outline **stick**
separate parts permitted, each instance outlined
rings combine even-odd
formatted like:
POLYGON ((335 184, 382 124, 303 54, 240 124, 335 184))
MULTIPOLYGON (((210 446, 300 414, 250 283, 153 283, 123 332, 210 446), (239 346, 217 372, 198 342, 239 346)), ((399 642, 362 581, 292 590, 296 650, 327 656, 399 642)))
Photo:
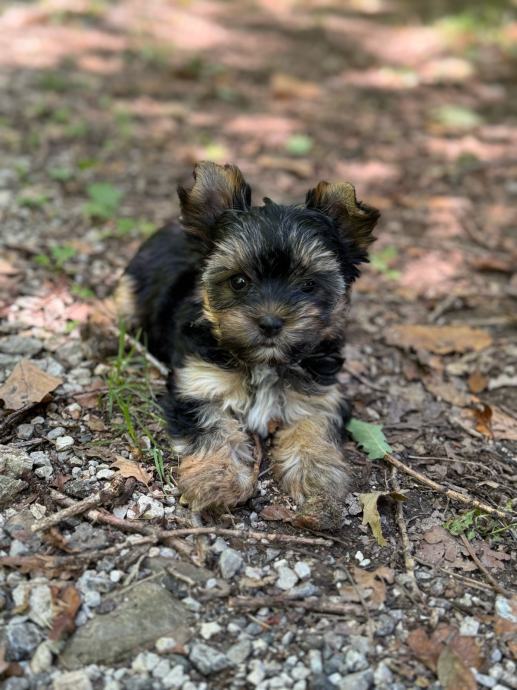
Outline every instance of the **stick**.
MULTIPOLYGON (((215 527, 193 527, 168 530, 157 528, 150 525, 143 525, 140 521, 118 518, 105 510, 91 509, 85 514, 88 519, 104 523, 124 531, 134 532, 156 537, 159 541, 173 539, 183 546, 185 552, 185 545, 177 538, 191 535, 202 534, 211 534, 243 539, 247 538, 260 540, 265 539, 270 542, 288 543, 318 546, 332 546, 332 540, 320 538, 314 538, 278 533, 272 533, 253 531, 244 531, 215 527)), ((74 500, 52 488, 49 495, 57 502, 70 506, 74 500)))
POLYGON ((285 533, 271 533, 255 531, 245 531, 215 527, 194 527, 190 528, 183 528, 175 530, 161 530, 162 538, 177 537, 200 534, 213 534, 217 536, 224 536, 232 538, 266 540, 271 543, 275 542, 317 546, 331 546, 333 542, 329 539, 315 538, 284 534, 285 533))
MULTIPOLYGON (((125 343, 135 349, 140 354, 155 368, 166 378, 167 378, 170 372, 168 368, 157 359, 136 339, 127 333, 123 333, 125 343)), ((120 337, 121 331, 114 325, 110 323, 107 327, 109 332, 118 337, 120 337)))
MULTIPOLYGON (((418 586, 415 574, 415 562, 411 552, 411 546, 403 511, 403 505, 402 501, 395 501, 396 521, 401 535, 403 548, 403 555, 406 572, 410 579, 413 594, 420 599, 424 599, 422 593, 418 586)), ((397 473, 396 468, 392 466, 392 473, 391 478, 393 489, 400 493, 400 485, 397 479, 397 473)))
POLYGON ((125 480, 121 475, 117 475, 112 481, 109 486, 82 500, 77 502, 70 503, 69 506, 37 522, 31 526, 31 532, 36 532, 46 530, 70 518, 83 513, 91 509, 104 503, 110 502, 121 494, 124 488, 125 480))
POLYGON ((369 388, 378 392, 385 393, 386 391, 372 383, 367 379, 360 374, 355 372, 351 368, 344 364, 342 368, 351 376, 359 381, 364 385, 369 388))
POLYGON ((385 460, 398 469, 411 476, 418 481, 428 486, 437 492, 445 495, 452 500, 457 501, 469 506, 477 508, 489 514, 497 516, 504 519, 513 519, 512 514, 506 511, 494 508, 470 496, 462 494, 451 489, 447 489, 433 480, 428 478, 412 468, 409 467, 389 453, 384 456, 385 460))
POLYGON ((460 537, 464 545, 470 556, 476 565, 497 592, 508 598, 509 598, 513 595, 503 588, 497 581, 489 572, 485 566, 481 562, 477 556, 468 540, 464 534, 459 534, 460 537))
POLYGON ((264 607, 269 608, 300 608, 308 611, 348 616, 357 610, 357 604, 344 604, 325 601, 321 599, 311 598, 300 600, 290 599, 280 596, 262 596, 258 597, 231 597, 228 601, 229 608, 243 608, 252 610, 256 610, 264 607))
POLYGON ((452 577, 460 580, 466 583, 471 587, 484 591, 493 591, 493 586, 459 574, 453 571, 442 566, 432 564, 425 561, 415 556, 415 561, 420 564, 424 566, 428 567, 434 570, 438 570, 452 577))

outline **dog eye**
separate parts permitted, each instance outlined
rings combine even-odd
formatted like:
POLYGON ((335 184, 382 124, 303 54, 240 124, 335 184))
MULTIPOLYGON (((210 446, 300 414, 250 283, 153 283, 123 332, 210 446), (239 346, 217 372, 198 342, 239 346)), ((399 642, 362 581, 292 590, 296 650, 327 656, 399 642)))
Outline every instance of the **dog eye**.
POLYGON ((232 276, 229 281, 232 289, 237 292, 244 290, 248 285, 249 281, 245 275, 241 274, 237 274, 232 276))
POLYGON ((316 282, 313 280, 307 280, 303 282, 302 286, 302 290, 305 292, 312 292, 316 287, 316 282))

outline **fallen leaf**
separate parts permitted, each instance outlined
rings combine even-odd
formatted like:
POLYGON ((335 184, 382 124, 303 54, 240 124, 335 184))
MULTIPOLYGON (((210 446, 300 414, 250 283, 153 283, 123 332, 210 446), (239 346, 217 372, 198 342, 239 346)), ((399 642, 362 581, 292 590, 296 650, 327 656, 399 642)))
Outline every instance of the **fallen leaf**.
POLYGON ((454 353, 463 353, 469 351, 479 351, 488 347, 493 342, 490 334, 485 331, 467 326, 445 326, 409 324, 393 326, 386 332, 386 340, 389 344, 406 349, 423 350, 442 355, 454 353))
POLYGON ((406 641, 408 646, 418 659, 434 672, 436 671, 438 659, 441 652, 442 646, 439 641, 431 638, 423 628, 417 628, 409 633, 406 641))
POLYGON ((482 408, 477 408, 473 409, 473 414, 475 421, 475 427, 478 432, 490 438, 494 437, 492 426, 492 417, 493 413, 492 409, 489 405, 483 404, 482 408))
POLYGON ((261 518, 268 521, 274 521, 291 522, 295 517, 292 512, 285 507, 280 505, 276 505, 272 504, 264 507, 260 514, 261 518))
POLYGON ((517 419, 504 412, 499 407, 492 407, 492 430, 495 438, 509 440, 517 441, 517 419))
POLYGON ((320 96, 321 90, 317 83, 299 79, 288 74, 280 73, 272 75, 271 82, 271 90, 274 97, 279 99, 298 98, 304 100, 316 99, 320 96))
POLYGON ((373 607, 378 607, 384 602, 386 595, 386 583, 392 584, 394 580, 394 571, 390 568, 385 566, 381 566, 373 571, 369 571, 356 567, 353 568, 353 576, 355 581, 359 587, 364 588, 371 589, 371 594, 369 595, 370 601, 373 607))
POLYGON ((0 258, 0 275, 15 275, 21 271, 17 268, 10 262, 0 258))
POLYGON ((366 452, 370 460, 382 459, 386 454, 391 452, 392 450, 387 441, 382 430, 382 426, 364 422, 353 417, 347 425, 347 429, 356 443, 366 452))
POLYGON ((67 585, 59 593, 55 605, 60 611, 54 620, 49 635, 49 639, 56 641, 61 640, 65 635, 70 634, 75 631, 75 618, 81 604, 81 599, 79 591, 72 585, 67 585))
POLYGON ((116 455, 116 460, 112 462, 112 466, 116 467, 121 475, 126 478, 128 477, 132 477, 141 482, 148 485, 152 478, 152 474, 147 471, 139 464, 120 455, 116 455))
POLYGON ((472 544, 473 547, 482 564, 487 568, 491 570, 504 570, 504 561, 509 561, 512 557, 503 551, 496 551, 490 548, 486 541, 478 540, 472 544))
POLYGON ((13 410, 17 410, 29 404, 35 404, 43 401, 45 397, 62 383, 62 380, 58 378, 45 373, 29 360, 23 358, 15 367, 6 381, 0 388, 0 400, 4 401, 6 408, 13 410))
POLYGON ((477 566, 470 560, 463 557, 464 549, 458 542, 447 530, 440 526, 436 526, 425 532, 416 552, 416 556, 425 562, 431 565, 443 565, 454 568, 459 568, 467 572, 476 570, 477 566))
POLYGON ((434 395, 437 399, 441 399, 449 403, 458 407, 465 407, 472 403, 472 396, 467 394, 463 391, 455 386, 452 381, 448 382, 435 376, 431 378, 423 378, 422 381, 428 391, 434 395))
POLYGON ((465 665, 460 657, 450 646, 446 646, 441 652, 437 662, 437 675, 440 682, 445 690, 477 690, 477 684, 469 668, 465 665))
POLYGON ((488 383, 488 379, 484 375, 479 372, 479 370, 475 370, 475 371, 471 373, 468 379, 468 385, 469 389, 473 394, 477 394, 481 392, 486 389, 488 383))
POLYGON ((92 431, 102 431, 106 430, 106 426, 103 421, 103 420, 97 417, 93 416, 91 416, 91 417, 87 423, 88 428, 92 431))
POLYGON ((387 543, 382 533, 381 520, 377 505, 379 498, 386 497, 401 501, 406 500, 406 498, 403 494, 396 492, 371 492, 369 493, 359 494, 359 499, 363 507, 363 525, 369 524, 376 541, 381 546, 385 546, 387 543))

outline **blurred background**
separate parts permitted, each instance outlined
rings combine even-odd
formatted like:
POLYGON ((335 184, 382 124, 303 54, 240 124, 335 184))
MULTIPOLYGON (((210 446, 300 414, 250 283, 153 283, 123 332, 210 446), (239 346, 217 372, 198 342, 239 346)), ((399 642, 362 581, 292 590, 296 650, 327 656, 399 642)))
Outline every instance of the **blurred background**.
POLYGON ((30 0, 3 3, 0 15, 0 206, 2 255, 0 286, 4 316, 15 320, 23 306, 12 304, 21 291, 41 295, 44 282, 60 283, 71 301, 105 296, 139 241, 179 210, 174 187, 189 180, 193 163, 199 159, 238 163, 253 188, 257 204, 265 193, 278 201, 302 201, 307 189, 320 179, 353 181, 361 198, 383 210, 372 264, 359 288, 374 300, 365 322, 423 317, 446 297, 478 319, 507 322, 517 285, 514 278, 517 174, 517 7, 515 0, 485 2, 382 0, 30 0))

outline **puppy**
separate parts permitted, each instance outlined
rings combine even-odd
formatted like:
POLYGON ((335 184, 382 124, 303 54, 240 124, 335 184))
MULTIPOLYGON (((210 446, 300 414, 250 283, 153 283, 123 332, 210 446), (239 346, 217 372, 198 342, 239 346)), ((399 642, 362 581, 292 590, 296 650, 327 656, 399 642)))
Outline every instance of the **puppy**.
POLYGON ((178 187, 182 224, 169 224, 146 241, 129 264, 115 295, 120 314, 143 329, 150 352, 168 364, 172 372, 163 406, 175 453, 179 458, 179 488, 193 510, 224 509, 246 501, 253 493, 257 478, 253 438, 272 436, 270 459, 274 477, 301 509, 301 522, 321 529, 338 526, 350 476, 341 446, 350 409, 337 378, 342 365, 350 290, 366 257, 379 211, 357 201, 353 185, 322 182, 307 193, 305 204, 279 205, 265 197, 263 206, 251 206, 251 189, 236 166, 202 162, 195 167, 193 188, 178 187))

